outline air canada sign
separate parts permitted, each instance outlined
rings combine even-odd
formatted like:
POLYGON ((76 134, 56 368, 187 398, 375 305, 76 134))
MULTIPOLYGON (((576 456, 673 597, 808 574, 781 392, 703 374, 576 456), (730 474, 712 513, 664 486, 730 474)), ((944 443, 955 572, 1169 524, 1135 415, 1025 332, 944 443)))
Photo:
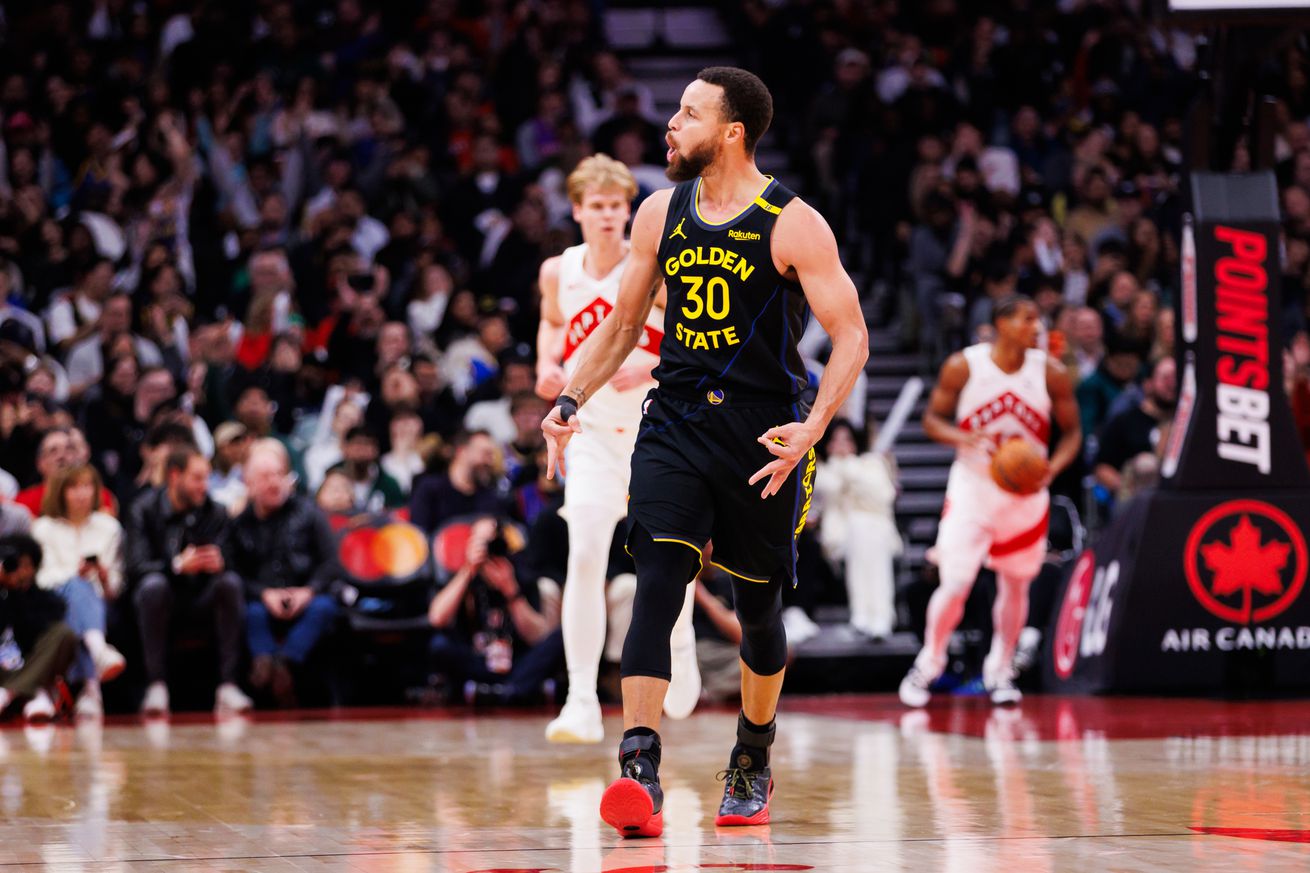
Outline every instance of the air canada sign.
POLYGON ((1194 524, 1184 549, 1184 569, 1189 589, 1200 606, 1229 625, 1216 628, 1167 629, 1160 648, 1166 652, 1248 649, 1310 649, 1310 627, 1266 626, 1293 605, 1304 589, 1307 570, 1307 547, 1301 530, 1285 512, 1269 503, 1249 498, 1225 502, 1209 510, 1194 524))

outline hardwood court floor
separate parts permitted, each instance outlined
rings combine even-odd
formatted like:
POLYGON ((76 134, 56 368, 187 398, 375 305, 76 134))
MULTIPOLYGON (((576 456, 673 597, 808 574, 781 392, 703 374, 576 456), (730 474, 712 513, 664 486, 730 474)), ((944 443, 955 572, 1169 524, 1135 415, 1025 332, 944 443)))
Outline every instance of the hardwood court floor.
POLYGON ((130 719, 104 726, 0 729, 0 871, 346 870, 351 871, 688 871, 699 870, 948 871, 1310 871, 1310 702, 1222 703, 1179 700, 1029 698, 1019 711, 993 711, 979 700, 942 701, 926 712, 908 713, 889 697, 786 698, 773 762, 777 786, 771 827, 715 831, 713 818, 722 784, 716 781, 734 732, 735 712, 717 709, 665 727, 666 830, 663 839, 622 841, 595 816, 600 793, 614 773, 618 715, 607 716, 608 741, 597 747, 548 747, 541 738, 546 713, 471 716, 465 711, 362 711, 218 723, 199 715, 147 726, 130 719))

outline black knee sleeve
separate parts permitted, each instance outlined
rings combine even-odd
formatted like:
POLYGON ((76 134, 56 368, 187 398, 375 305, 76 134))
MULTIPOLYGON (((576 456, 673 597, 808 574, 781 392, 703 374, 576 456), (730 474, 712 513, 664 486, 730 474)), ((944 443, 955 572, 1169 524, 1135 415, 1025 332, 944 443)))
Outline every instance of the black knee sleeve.
POLYGON ((699 567, 699 555, 691 548, 679 543, 654 541, 646 530, 636 522, 628 543, 636 565, 637 587, 632 612, 632 619, 624 645, 621 661, 621 676, 648 676, 668 680, 671 674, 670 636, 683 605, 687 584, 694 578, 699 567))
POLYGON ((756 675, 773 676, 785 667, 787 655, 786 636, 781 617, 782 606, 781 596, 784 580, 783 575, 775 575, 766 585, 733 577, 735 608, 742 630, 741 658, 756 675))

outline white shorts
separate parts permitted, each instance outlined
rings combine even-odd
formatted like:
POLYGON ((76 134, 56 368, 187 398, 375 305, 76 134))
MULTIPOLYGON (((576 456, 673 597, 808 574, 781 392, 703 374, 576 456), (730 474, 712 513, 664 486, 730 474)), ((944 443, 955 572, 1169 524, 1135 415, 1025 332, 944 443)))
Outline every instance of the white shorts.
POLYGON ((1049 493, 1044 490, 1032 495, 1015 495, 1001 489, 989 478, 958 463, 951 470, 942 517, 932 558, 937 565, 942 584, 970 587, 984 564, 1000 574, 1027 580, 1036 576, 1046 555, 1049 505, 1049 493))
POLYGON ((632 454, 637 432, 636 425, 619 432, 617 428, 589 427, 584 424, 584 431, 570 439, 565 451, 564 508, 560 514, 567 519, 568 506, 598 506, 611 509, 617 519, 626 516, 632 454))

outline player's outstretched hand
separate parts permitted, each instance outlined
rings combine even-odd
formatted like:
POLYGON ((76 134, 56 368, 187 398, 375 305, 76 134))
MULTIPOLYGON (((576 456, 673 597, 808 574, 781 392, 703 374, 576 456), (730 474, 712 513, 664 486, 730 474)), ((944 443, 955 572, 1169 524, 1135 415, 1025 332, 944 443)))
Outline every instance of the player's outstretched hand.
POLYGON ((777 493, 800 460, 805 457, 818 438, 804 422, 795 422, 772 428, 756 439, 776 458, 756 472, 749 480, 748 484, 753 485, 768 476, 768 481, 761 495, 762 499, 777 493))
POLYGON ((547 479, 553 479, 557 465, 561 474, 566 474, 564 463, 564 449, 573 434, 583 432, 577 414, 571 415, 567 423, 562 419, 560 406, 556 405, 543 420, 541 427, 546 441, 548 453, 548 462, 547 479))

